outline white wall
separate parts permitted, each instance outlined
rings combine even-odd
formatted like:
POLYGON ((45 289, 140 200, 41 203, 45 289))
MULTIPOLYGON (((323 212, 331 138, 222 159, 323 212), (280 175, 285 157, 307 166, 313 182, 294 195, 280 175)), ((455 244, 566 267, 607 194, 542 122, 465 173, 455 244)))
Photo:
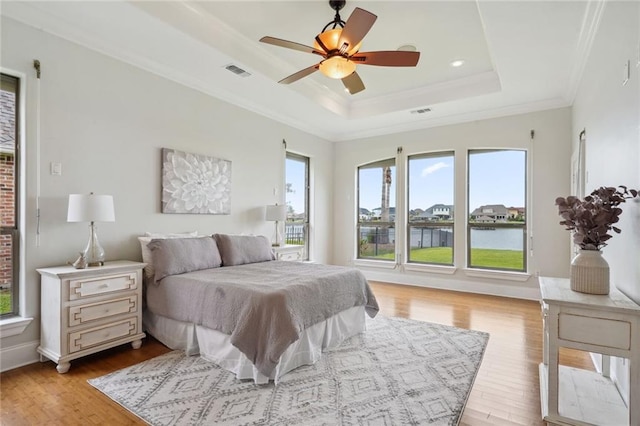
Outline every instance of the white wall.
MULTIPOLYGON (((330 261, 331 239, 326 230, 332 228, 333 148, 331 143, 234 106, 69 42, 3 17, 0 66, 27 75, 27 92, 26 177, 26 213, 24 294, 26 305, 23 315, 39 317, 39 277, 35 268, 63 264, 76 258, 88 240, 88 224, 66 222, 67 194, 93 192, 114 195, 117 222, 99 224, 98 234, 109 260, 122 259, 141 260, 140 249, 136 237, 147 231, 180 231, 197 230, 204 235, 216 232, 273 234, 273 224, 264 221, 264 205, 284 201, 284 152, 282 140, 286 139, 290 150, 311 157, 314 190, 312 197, 314 229, 323 231, 311 234, 313 259, 323 262, 330 261), (230 215, 173 215, 160 213, 161 197, 161 151, 163 147, 223 158, 232 161, 232 202, 230 215), (40 246, 36 246, 35 198, 36 194, 36 140, 35 136, 36 80, 32 64, 34 59, 40 60, 42 67, 41 90, 41 229, 40 246), (62 176, 53 176, 48 173, 51 162, 62 162, 62 176)), ((32 345, 39 340, 39 320, 35 319, 23 334, 1 339, 2 350, 32 345)))
MULTIPOLYGON (((573 132, 574 150, 577 149, 578 134, 582 129, 586 129, 586 169, 588 177, 586 184, 586 194, 601 186, 614 186, 623 185, 640 190, 640 32, 640 2, 607 2, 601 22, 573 105, 573 132), (623 66, 629 60, 631 64, 629 81, 623 86, 623 66)), ((622 231, 621 235, 615 234, 602 251, 610 266, 612 284, 636 302, 640 304, 640 198, 622 205, 623 211, 618 226, 622 231)), ((628 389, 628 368, 617 359, 613 373, 623 389, 628 389)))
MULTIPOLYGON (((372 279, 383 279, 393 282, 518 297, 538 298, 539 292, 535 274, 567 277, 569 266, 569 237, 560 224, 554 201, 556 197, 569 195, 570 183, 571 112, 569 108, 558 109, 429 129, 371 138, 337 144, 335 151, 335 197, 334 264, 352 265, 355 257, 356 207, 356 170, 359 165, 395 156, 397 147, 402 146, 404 155, 433 151, 456 150, 456 211, 462 212, 466 203, 466 187, 465 162, 467 148, 511 148, 528 149, 531 166, 531 186, 529 222, 534 236, 534 256, 529 259, 530 278, 523 282, 511 279, 496 279, 496 274, 490 278, 469 277, 464 269, 465 261, 464 250, 456 250, 455 263, 458 268, 453 275, 372 268, 367 268, 367 276, 372 279), (535 129, 535 140, 530 143, 530 132, 535 129)), ((455 247, 466 247, 465 230, 461 223, 455 227, 455 247)))

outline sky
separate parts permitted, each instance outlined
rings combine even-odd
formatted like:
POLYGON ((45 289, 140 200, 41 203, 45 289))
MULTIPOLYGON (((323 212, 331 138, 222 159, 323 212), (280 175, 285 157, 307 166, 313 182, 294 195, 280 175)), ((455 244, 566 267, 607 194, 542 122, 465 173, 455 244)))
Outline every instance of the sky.
POLYGON ((304 201, 305 191, 305 163, 301 161, 298 161, 287 158, 286 161, 286 183, 288 184, 290 191, 285 194, 287 203, 293 207, 296 214, 304 212, 305 200, 304 201))
MULTIPOLYGON (((493 204, 502 204, 506 206, 525 207, 525 173, 526 157, 524 151, 504 151, 473 151, 469 158, 469 192, 470 206, 472 210, 482 205, 493 204)), ((409 209, 425 209, 435 204, 443 204, 452 205, 454 196, 454 159, 453 154, 439 157, 410 157, 408 170, 409 182, 409 209)), ((381 207, 382 175, 382 168, 364 168, 359 170, 360 192, 360 206, 369 210, 381 207)), ((294 192, 285 194, 296 212, 302 212, 304 207, 304 163, 287 159, 286 166, 286 182, 290 183, 294 192)), ((395 166, 392 170, 392 184, 390 190, 390 206, 395 206, 396 180, 395 166)))

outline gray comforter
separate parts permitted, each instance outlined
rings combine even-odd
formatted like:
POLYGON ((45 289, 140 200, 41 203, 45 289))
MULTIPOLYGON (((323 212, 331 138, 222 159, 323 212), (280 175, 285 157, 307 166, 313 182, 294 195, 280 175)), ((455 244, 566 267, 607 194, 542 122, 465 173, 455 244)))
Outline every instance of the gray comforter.
POLYGON ((287 347, 298 339, 301 331, 351 307, 364 305, 370 317, 374 317, 378 311, 377 302, 363 274, 358 270, 353 268, 296 262, 272 261, 196 271, 167 277, 147 287, 147 308, 156 314, 178 320, 198 324, 231 335, 231 343, 247 356, 262 374, 269 376, 287 347))

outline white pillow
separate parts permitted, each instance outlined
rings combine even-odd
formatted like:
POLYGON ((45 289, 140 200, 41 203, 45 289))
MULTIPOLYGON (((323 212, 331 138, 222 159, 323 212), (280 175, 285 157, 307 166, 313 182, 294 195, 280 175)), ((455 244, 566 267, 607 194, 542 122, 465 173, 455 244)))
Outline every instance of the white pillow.
POLYGON ((152 237, 157 239, 178 238, 183 238, 194 237, 198 236, 198 231, 189 231, 191 232, 173 233, 163 233, 149 232, 145 232, 145 237, 152 237))
POLYGON ((141 247, 142 261, 147 264, 144 268, 144 274, 145 278, 152 279, 154 275, 154 270, 152 254, 151 250, 146 245, 153 239, 185 238, 198 238, 198 231, 191 231, 193 232, 177 233, 158 233, 146 232, 144 237, 138 237, 141 247))

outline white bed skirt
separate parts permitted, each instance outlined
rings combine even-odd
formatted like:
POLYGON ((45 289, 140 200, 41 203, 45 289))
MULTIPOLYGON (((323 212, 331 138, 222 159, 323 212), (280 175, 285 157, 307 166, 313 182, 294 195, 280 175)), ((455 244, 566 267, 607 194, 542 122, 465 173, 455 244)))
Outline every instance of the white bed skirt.
POLYGON ((268 377, 259 372, 247 357, 231 344, 229 335, 205 327, 179 321, 156 315, 145 309, 143 315, 143 323, 146 331, 168 347, 175 350, 184 350, 189 355, 199 354, 204 358, 235 374, 237 379, 253 379, 256 384, 263 384, 272 379, 277 383, 284 374, 300 366, 312 364, 319 360, 323 350, 337 345, 346 339, 365 330, 365 307, 361 306, 348 309, 304 330, 299 339, 284 352, 272 374, 268 377))

